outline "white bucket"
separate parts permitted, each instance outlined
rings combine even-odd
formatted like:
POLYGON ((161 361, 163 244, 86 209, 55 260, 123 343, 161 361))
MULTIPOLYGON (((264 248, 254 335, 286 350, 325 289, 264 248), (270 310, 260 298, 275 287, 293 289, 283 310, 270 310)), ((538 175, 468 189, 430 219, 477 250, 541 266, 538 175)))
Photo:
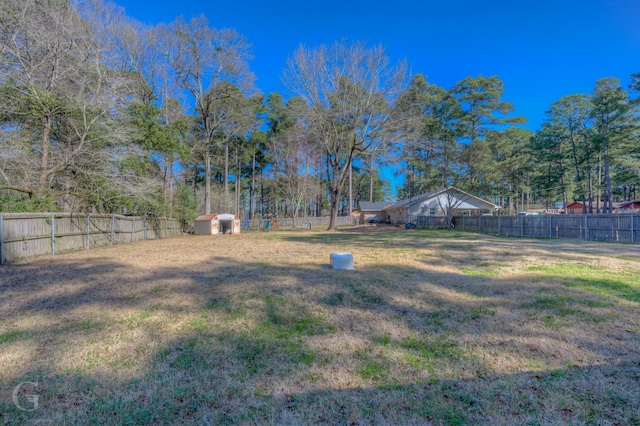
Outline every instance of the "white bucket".
POLYGON ((353 257, 352 253, 331 253, 330 257, 330 261, 331 267, 335 270, 354 270, 354 264, 353 257))

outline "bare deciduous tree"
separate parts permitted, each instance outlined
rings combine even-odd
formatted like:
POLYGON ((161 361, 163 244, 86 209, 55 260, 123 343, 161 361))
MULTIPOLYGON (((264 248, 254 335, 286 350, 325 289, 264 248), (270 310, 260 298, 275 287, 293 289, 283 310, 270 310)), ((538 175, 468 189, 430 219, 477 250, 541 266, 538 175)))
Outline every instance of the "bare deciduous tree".
POLYGON ((280 164, 278 167, 281 171, 281 179, 277 179, 277 186, 278 190, 292 210, 292 216, 294 219, 298 217, 299 208, 307 197, 311 198, 311 192, 315 178, 313 175, 313 167, 318 161, 318 154, 317 146, 309 142, 301 123, 295 123, 283 137, 278 147, 279 151, 278 156, 280 164))
POLYGON ((225 117, 215 113, 220 100, 233 96, 226 88, 236 87, 245 92, 252 89, 254 78, 248 67, 248 62, 251 58, 250 47, 245 38, 232 29, 218 30, 210 27, 204 15, 187 22, 181 17, 169 25, 159 26, 159 34, 176 83, 190 94, 196 111, 200 117, 201 131, 201 139, 195 147, 195 153, 203 158, 205 169, 205 214, 210 214, 211 198, 211 152, 215 144, 214 136, 221 128, 225 117), (222 83, 232 83, 228 87, 222 83))
POLYGON ((405 69, 404 65, 392 66, 382 47, 368 48, 361 42, 349 43, 337 42, 332 45, 311 49, 300 46, 288 62, 283 78, 284 82, 294 93, 305 101, 306 106, 301 113, 307 121, 310 139, 320 147, 326 157, 328 166, 327 175, 331 205, 331 217, 328 230, 335 230, 341 194, 348 177, 354 155, 365 152, 371 148, 373 142, 371 135, 385 127, 390 117, 389 106, 398 93, 405 79, 405 69))
POLYGON ((16 160, 5 164, 2 173, 4 182, 0 187, 24 193, 36 198, 83 194, 87 189, 86 182, 109 182, 120 177, 113 161, 113 154, 118 152, 118 145, 127 138, 114 124, 130 77, 107 66, 102 46, 96 42, 94 32, 76 5, 67 2, 23 1, 9 0, 0 5, 0 20, 3 24, 0 34, 0 85, 4 101, 0 105, 3 129, 13 136, 3 138, 16 160))

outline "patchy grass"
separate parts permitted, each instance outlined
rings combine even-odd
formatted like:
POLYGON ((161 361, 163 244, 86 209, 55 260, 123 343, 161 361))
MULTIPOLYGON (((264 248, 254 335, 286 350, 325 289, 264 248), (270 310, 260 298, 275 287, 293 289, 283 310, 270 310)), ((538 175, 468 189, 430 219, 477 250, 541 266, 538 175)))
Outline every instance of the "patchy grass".
POLYGON ((558 278, 562 277, 565 285, 572 287, 576 287, 597 295, 623 299, 633 302, 640 303, 640 276, 635 267, 624 271, 615 271, 602 266, 578 262, 576 263, 555 263, 550 265, 530 267, 528 270, 538 272, 546 276, 558 278))
POLYGON ((24 333, 20 332, 22 331, 12 330, 13 331, 9 331, 1 333, 0 334, 0 344, 7 343, 9 343, 15 340, 20 338, 24 333))
MULTIPOLYGON (((123 255, 122 246, 34 259, 0 269, 0 424, 448 424, 640 424, 640 248, 627 245, 497 238, 453 231, 361 232, 367 227, 343 232, 257 232, 230 237, 186 237, 136 243, 123 255), (37 383, 38 410, 22 411, 12 403, 14 389, 23 382, 37 383), (328 265, 331 251, 351 251, 354 255, 355 271, 332 271, 328 265)), ((18 388, 18 402, 29 409, 28 388, 18 388)))
POLYGON ((490 269, 472 269, 462 268, 460 271, 465 274, 471 276, 495 276, 499 275, 499 271, 498 270, 490 269))
POLYGON ((390 366, 388 361, 383 357, 379 356, 375 357, 371 356, 365 356, 360 361, 356 372, 362 379, 369 380, 373 383, 382 383, 387 381, 390 373, 390 366))

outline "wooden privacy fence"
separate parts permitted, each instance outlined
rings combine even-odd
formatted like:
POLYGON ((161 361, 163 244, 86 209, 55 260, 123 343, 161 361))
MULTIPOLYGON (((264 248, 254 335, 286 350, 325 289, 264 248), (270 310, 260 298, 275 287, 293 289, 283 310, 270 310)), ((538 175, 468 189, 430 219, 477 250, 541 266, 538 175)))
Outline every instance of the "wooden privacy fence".
MULTIPOLYGON (((640 214, 588 214, 586 215, 536 215, 526 216, 522 215, 514 216, 467 216, 455 217, 456 229, 464 231, 509 236, 543 238, 567 238, 634 243, 640 242, 640 214)), ((417 216, 416 223, 418 228, 442 228, 446 227, 443 217, 417 216)))
MULTIPOLYGON (((330 221, 330 217, 309 217, 305 218, 277 218, 277 226, 281 228, 292 227, 302 227, 303 223, 308 223, 312 226, 328 226, 330 221)), ((264 228, 265 220, 270 220, 271 225, 274 223, 274 219, 253 219, 248 221, 244 220, 240 222, 244 226, 248 225, 251 228, 256 228, 260 229, 264 228)), ((337 216, 337 225, 341 226, 350 225, 354 225, 358 222, 356 218, 349 216, 337 216)))
POLYGON ((446 218, 442 216, 417 216, 416 219, 410 222, 415 223, 417 228, 423 229, 446 228, 446 218))
POLYGON ((0 265, 22 258, 48 254, 53 254, 114 244, 127 243, 142 240, 163 238, 181 234, 180 227, 177 219, 149 217, 133 217, 117 215, 53 213, 0 213, 0 265))

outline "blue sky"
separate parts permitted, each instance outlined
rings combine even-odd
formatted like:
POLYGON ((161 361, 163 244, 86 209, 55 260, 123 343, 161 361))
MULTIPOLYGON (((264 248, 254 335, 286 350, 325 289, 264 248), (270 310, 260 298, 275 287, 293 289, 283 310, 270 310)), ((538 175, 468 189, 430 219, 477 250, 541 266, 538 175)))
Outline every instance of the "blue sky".
POLYGON ((214 0, 115 0, 131 17, 146 23, 170 22, 180 15, 190 18, 204 13, 215 28, 233 28, 245 35, 253 47, 254 57, 251 67, 257 78, 257 86, 264 94, 274 91, 289 95, 279 80, 287 59, 301 43, 313 47, 343 39, 367 41, 372 45, 382 44, 394 63, 406 59, 413 73, 424 73, 430 82, 448 89, 467 76, 496 75, 505 83, 504 99, 513 103, 517 114, 525 116, 528 122, 524 127, 537 131, 551 103, 566 95, 591 92, 598 78, 617 76, 626 87, 631 73, 640 72, 640 0, 438 0, 399 0, 391 1, 369 0, 309 0, 287 1, 251 0, 220 1, 214 0))
POLYGON ((394 62, 406 59, 414 74, 419 72, 427 75, 430 82, 448 88, 466 76, 497 75, 505 84, 504 99, 514 103, 517 112, 528 119, 527 128, 538 129, 549 105, 564 95, 590 92, 598 78, 613 76, 620 78, 626 87, 631 73, 640 72, 640 0, 498 0, 492 1, 450 0, 431 1, 405 0, 388 1, 370 0, 308 0, 290 1, 248 0, 224 1, 182 0, 115 0, 126 9, 127 15, 146 23, 170 22, 181 14, 186 18, 204 14, 215 28, 234 28, 244 35, 253 46, 254 56, 251 67, 257 77, 258 88, 265 94, 275 90, 288 95, 280 80, 287 58, 301 43, 312 47, 342 39, 367 41, 373 45, 382 44, 394 62))

